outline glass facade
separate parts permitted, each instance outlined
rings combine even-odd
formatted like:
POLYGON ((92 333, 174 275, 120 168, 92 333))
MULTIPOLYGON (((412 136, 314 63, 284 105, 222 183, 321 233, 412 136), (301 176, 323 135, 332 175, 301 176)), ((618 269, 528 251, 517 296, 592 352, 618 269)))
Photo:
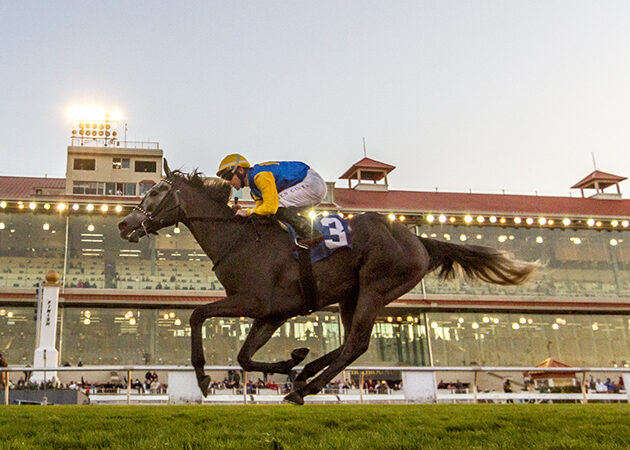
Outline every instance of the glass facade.
MULTIPOLYGON (((0 288, 4 292, 36 286, 50 268, 61 274, 65 288, 83 289, 159 291, 163 290, 212 291, 219 297, 222 287, 211 270, 212 264, 185 227, 169 227, 134 244, 121 240, 116 227, 122 214, 102 213, 97 204, 91 213, 58 214, 40 204, 33 213, 25 203, 23 211, 0 211, 0 288)), ((630 363, 630 314, 574 314, 483 312, 439 312, 427 310, 428 328, 423 307, 387 309, 374 326, 370 348, 355 364, 368 365, 430 365, 429 348, 436 366, 485 365, 535 365, 549 356, 573 366, 624 366, 630 363)), ((443 283, 432 274, 424 282, 426 296, 441 295, 460 298, 472 295, 508 300, 529 296, 550 300, 568 297, 613 298, 622 303, 630 296, 630 243, 628 230, 603 231, 541 227, 441 225, 419 225, 417 233, 457 243, 478 244, 499 248, 525 260, 539 260, 542 264, 533 281, 523 286, 506 288, 459 279, 443 283)), ((68 304, 60 309, 59 340, 60 362, 92 364, 189 364, 190 346, 188 320, 193 307, 168 309, 156 304, 145 307, 110 307, 103 304, 85 307, 68 304)), ((256 359, 274 361, 286 359, 294 347, 310 347, 309 360, 336 348, 343 337, 337 313, 323 312, 293 319, 278 329, 271 341, 257 353, 256 359)), ((35 340, 35 308, 0 297, 0 351, 14 364, 32 363, 35 340)), ((237 354, 253 322, 244 318, 216 318, 207 321, 203 329, 207 364, 235 364, 237 354)), ((420 284, 412 293, 423 293, 420 284)))
MULTIPOLYGON (((542 227, 531 228, 521 227, 431 225, 418 227, 418 234, 452 242, 487 246, 503 250, 520 259, 530 261, 538 260, 541 264, 532 281, 521 286, 513 287, 495 286, 483 283, 472 283, 462 277, 446 283, 439 281, 434 274, 425 278, 425 289, 428 294, 460 294, 479 295, 561 297, 629 297, 630 288, 630 232, 623 229, 616 231, 601 231, 593 229, 578 230, 542 227)), ((414 292, 420 292, 418 286, 414 292)))
MULTIPOLYGON (((135 244, 120 240, 117 227, 120 216, 100 213, 97 206, 91 214, 72 214, 67 217, 52 213, 0 212, 0 288, 32 287, 49 269, 56 269, 66 281, 65 286, 107 289, 136 289, 221 290, 221 286, 211 270, 212 264, 186 228, 166 228, 157 236, 152 235, 135 244)), ((504 250, 520 259, 541 262, 533 281, 519 287, 504 287, 472 282, 462 278, 442 283, 434 274, 425 278, 426 294, 433 294, 559 297, 630 297, 630 231, 621 228, 617 231, 582 230, 542 227, 457 226, 444 224, 415 227, 418 234, 458 243, 484 245, 504 250)), ((423 288, 419 285, 411 292, 420 294, 423 288)))
MULTIPOLYGON (((431 349, 434 366, 534 366, 549 356, 572 366, 630 367, 630 315, 549 314, 472 312, 427 312, 431 349)), ((145 364, 190 364, 190 329, 187 322, 193 309, 83 307, 67 306, 59 309, 58 345, 61 363, 94 365, 145 364)), ((415 311, 403 315, 379 317, 373 329, 369 350, 353 364, 383 366, 425 366, 430 364, 424 313, 415 311)), ((255 359, 263 361, 277 361, 287 359, 294 348, 307 347, 311 349, 307 362, 339 347, 342 332, 337 313, 320 312, 306 317, 297 317, 282 325, 267 344, 256 354, 255 359)), ((0 352, 13 364, 31 364, 35 347, 35 306, 13 306, 0 300, 0 352)), ((253 323, 248 318, 214 318, 204 322, 203 333, 206 360, 209 365, 236 365, 236 357, 253 323)))

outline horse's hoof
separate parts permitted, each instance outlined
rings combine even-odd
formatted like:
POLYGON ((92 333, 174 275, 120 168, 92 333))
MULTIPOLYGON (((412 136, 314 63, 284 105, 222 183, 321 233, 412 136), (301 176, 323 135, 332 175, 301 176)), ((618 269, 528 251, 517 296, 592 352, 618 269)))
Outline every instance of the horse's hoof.
POLYGON ((310 350, 309 348, 297 348, 299 349, 294 349, 291 353, 292 360, 296 363, 294 364, 298 364, 304 360, 308 354, 310 350))
POLYGON ((204 398, 208 396, 211 379, 209 376, 204 376, 199 382, 198 380, 198 385, 201 391, 204 398))
POLYGON ((304 404, 304 400, 302 396, 298 392, 294 391, 292 391, 284 397, 284 401, 295 405, 302 405, 304 404))
POLYGON ((306 381, 299 381, 297 380, 293 382, 293 388, 294 390, 298 390, 302 388, 306 385, 306 381))

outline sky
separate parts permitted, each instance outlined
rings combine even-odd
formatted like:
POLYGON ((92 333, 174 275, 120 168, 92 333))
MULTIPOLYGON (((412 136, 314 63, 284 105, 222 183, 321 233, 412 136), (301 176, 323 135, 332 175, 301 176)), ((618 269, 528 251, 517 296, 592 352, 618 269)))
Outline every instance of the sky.
POLYGON ((517 1, 503 0, 327 1, 112 1, 105 2, 4 0, 0 2, 0 175, 63 177, 72 124, 67 114, 74 107, 93 107, 120 111, 128 127, 128 140, 158 141, 171 166, 213 174, 223 155, 240 152, 252 162, 275 160, 303 160, 331 182, 364 156, 363 137, 368 157, 396 166, 389 178, 390 189, 567 195, 571 186, 593 170, 593 153, 599 170, 630 177, 630 1, 517 1))

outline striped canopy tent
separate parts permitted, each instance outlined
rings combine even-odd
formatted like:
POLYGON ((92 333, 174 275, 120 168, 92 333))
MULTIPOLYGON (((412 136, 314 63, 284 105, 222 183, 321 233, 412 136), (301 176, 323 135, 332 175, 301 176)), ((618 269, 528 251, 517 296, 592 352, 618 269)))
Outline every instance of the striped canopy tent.
MULTIPOLYGON (((576 378, 576 371, 557 371, 553 372, 537 371, 525 371, 523 375, 531 377, 532 380, 545 379, 576 378)), ((569 368, 572 367, 561 362, 554 360, 551 358, 547 358, 535 367, 547 368, 564 367, 569 368)))

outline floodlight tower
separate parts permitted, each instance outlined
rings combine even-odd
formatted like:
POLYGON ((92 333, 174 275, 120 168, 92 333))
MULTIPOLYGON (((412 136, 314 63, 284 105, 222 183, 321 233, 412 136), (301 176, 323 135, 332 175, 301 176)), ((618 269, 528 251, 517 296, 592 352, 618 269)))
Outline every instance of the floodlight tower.
POLYGON ((94 147, 99 146, 107 147, 110 146, 120 146, 120 142, 118 138, 119 132, 118 128, 123 124, 119 112, 107 113, 101 110, 73 110, 70 114, 73 125, 71 140, 72 145, 82 146, 86 145, 94 147))

